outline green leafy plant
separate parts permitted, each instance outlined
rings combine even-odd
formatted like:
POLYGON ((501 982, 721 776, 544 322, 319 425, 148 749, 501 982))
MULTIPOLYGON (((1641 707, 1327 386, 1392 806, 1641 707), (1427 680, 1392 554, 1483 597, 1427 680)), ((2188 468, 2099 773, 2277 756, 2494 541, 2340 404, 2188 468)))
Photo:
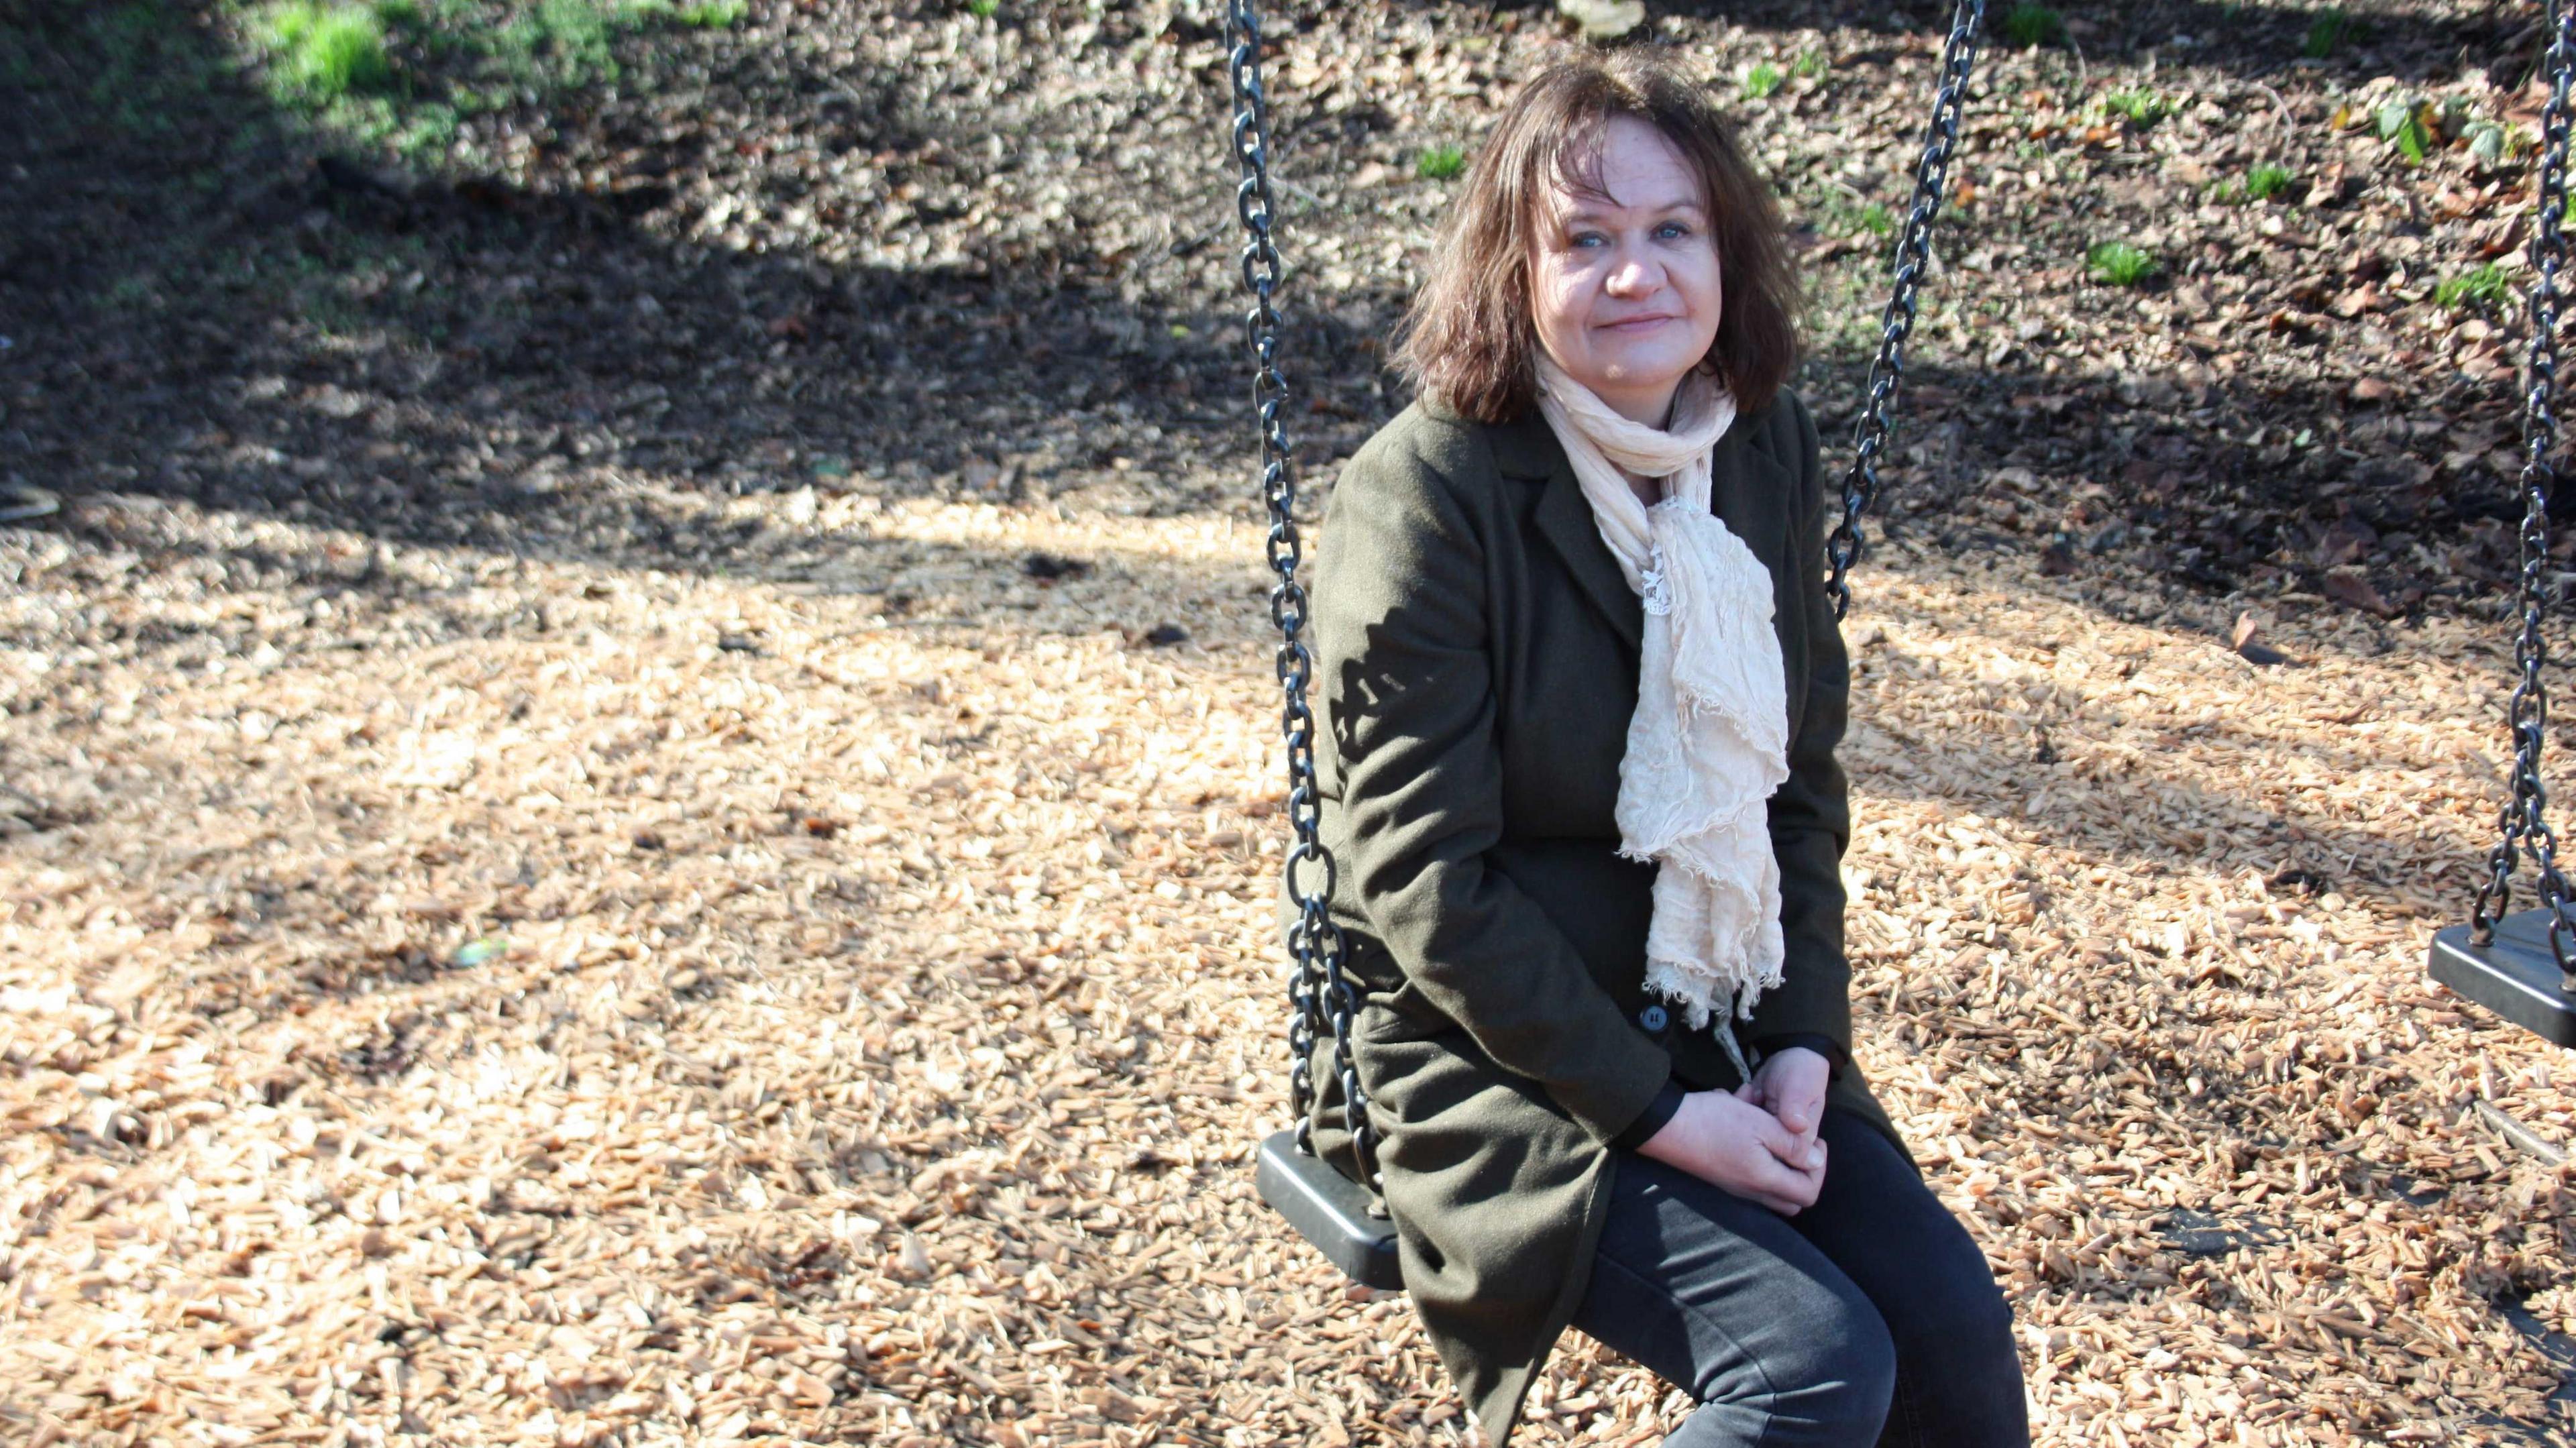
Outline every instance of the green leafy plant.
POLYGON ((2303 54, 2309 59, 2324 59, 2330 56, 2351 31, 2351 19, 2340 7, 2319 12, 2312 20, 2303 45, 2303 54))
POLYGON ((1416 171, 1419 177, 1430 180, 1447 180, 1457 177, 1465 170, 1466 158, 1464 150, 1454 146, 1441 145, 1426 148, 1417 159, 1416 171))
POLYGON ((2176 106, 2171 98, 2143 88, 2135 88, 2108 93, 2103 102, 2107 111, 2140 126, 2151 126, 2173 114, 2176 106))
POLYGON ((1777 92, 1786 78, 1784 72, 1771 62, 1763 61, 1748 68, 1742 76, 1741 85, 1744 97, 1755 100, 1766 99, 1777 92))
POLYGON ((451 965, 461 968, 473 967, 507 953, 510 943, 505 935, 492 935, 479 938, 459 946, 451 958, 451 965))
POLYGON ((2020 3, 2014 5, 2003 17, 2001 29, 2009 43, 2025 48, 2029 48, 2061 41, 2066 37, 2063 16, 2051 6, 2032 3, 2020 3))
POLYGON ((2096 244, 2087 254, 2088 269, 2094 280, 2113 286, 2124 287, 2136 285, 2154 273, 2158 265, 2150 253, 2126 241, 2112 241, 2096 244))
MULTIPOLYGON (((711 0, 711 3, 684 4, 675 14, 681 25, 702 29, 726 29, 736 25, 745 15, 747 7, 743 0, 711 0)), ((989 11, 995 0, 983 0, 989 11)))
POLYGON ((273 55, 272 82, 285 91, 319 102, 385 88, 392 80, 392 69, 384 48, 384 24, 376 12, 351 6, 290 0, 271 9, 263 18, 266 42, 273 55))
POLYGON ((998 0, 966 0, 966 7, 970 13, 979 18, 989 19, 997 13, 999 7, 998 0))
POLYGON ((2503 268, 2498 263, 2487 263, 2465 273, 2444 279, 2436 285, 2434 296, 2436 302, 2447 309, 2462 310, 2472 306, 2502 306, 2510 300, 2512 293, 2511 283, 2503 268))
POLYGON ((1798 79, 1812 79, 1822 76, 1828 70, 1828 63, 1820 48, 1810 47, 1800 53, 1792 65, 1791 74, 1798 79))
POLYGON ((2430 107, 2417 100, 2400 97, 2383 102, 2373 114, 2374 123, 2379 138, 2399 150, 2410 162, 2421 163, 2438 144, 2436 121, 2430 107))
POLYGON ((2256 201, 2270 201, 2287 192, 2296 178, 2288 168, 2276 164, 2266 163, 2256 165, 2249 170, 2242 183, 2243 195, 2248 199, 2256 201))
POLYGON ((2490 166, 2498 165, 2522 153, 2528 146, 2528 139, 2519 129, 2491 119, 2479 119, 2467 122, 2461 133, 2471 155, 2479 163, 2490 166))

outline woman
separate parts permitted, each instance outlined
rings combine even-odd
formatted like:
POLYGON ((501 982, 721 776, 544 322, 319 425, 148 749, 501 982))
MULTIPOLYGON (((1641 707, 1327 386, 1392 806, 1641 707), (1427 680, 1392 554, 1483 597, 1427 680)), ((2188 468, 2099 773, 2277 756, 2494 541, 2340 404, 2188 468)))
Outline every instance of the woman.
MULTIPOLYGON (((1846 719, 1848 663, 1820 574, 1829 495, 1808 410, 1781 385, 1795 358, 1793 282, 1775 205, 1702 92, 1641 50, 1555 65, 1515 98, 1468 175, 1398 353, 1422 398, 1365 445, 1337 481, 1318 547, 1314 631, 1329 726, 1319 760, 1349 971, 1367 993, 1354 1035, 1409 1295, 1491 1444, 1507 1443, 1530 1379, 1569 1324, 1638 1360, 1701 1401, 1673 1445, 2027 1444, 2027 1423, 2009 1313, 1976 1245, 1929 1191, 1852 1062, 1839 862, 1849 834, 1846 782, 1834 756, 1846 719)), ((1319 1113, 1318 1145, 1355 1175, 1334 1098, 1319 1113)))

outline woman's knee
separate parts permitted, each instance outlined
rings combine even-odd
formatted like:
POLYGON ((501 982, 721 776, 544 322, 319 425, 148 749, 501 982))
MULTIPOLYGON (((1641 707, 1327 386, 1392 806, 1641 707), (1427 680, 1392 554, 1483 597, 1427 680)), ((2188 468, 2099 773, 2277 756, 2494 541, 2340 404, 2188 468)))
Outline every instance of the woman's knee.
POLYGON ((1999 1393, 2019 1395, 2022 1373, 2010 1304, 1980 1260, 1978 1273, 1952 1278, 1944 1301, 1906 1336, 1900 1346, 1910 1377, 1935 1385, 1932 1392, 1987 1396, 1999 1393))
POLYGON ((1762 1441, 1766 1448, 1803 1448, 1875 1442, 1890 1406, 1897 1375, 1897 1349, 1885 1321, 1865 1295, 1847 1283, 1807 1283, 1806 1301, 1792 1314, 1799 1328, 1785 1335, 1760 1366, 1767 1382, 1769 1423, 1762 1441))
POLYGON ((2011 1355, 2013 1313, 1982 1252, 1967 1232, 1953 1222, 1949 1231, 1927 1251, 1913 1287, 1902 1307, 1885 1314, 1903 1356, 1935 1359, 1990 1356, 1998 1350, 2011 1355))
POLYGON ((1989 1270, 1985 1270, 1980 1253, 1979 1269, 1963 1286, 1958 1311, 1966 1336, 1988 1345, 2001 1344, 2009 1351, 2013 1338, 2013 1313, 2010 1303, 1989 1270))

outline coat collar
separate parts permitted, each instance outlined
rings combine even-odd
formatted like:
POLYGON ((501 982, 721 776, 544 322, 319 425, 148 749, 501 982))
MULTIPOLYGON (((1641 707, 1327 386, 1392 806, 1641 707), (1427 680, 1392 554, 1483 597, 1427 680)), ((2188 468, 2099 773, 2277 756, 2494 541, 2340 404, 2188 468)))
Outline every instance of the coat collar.
MULTIPOLYGON (((1543 488, 1534 516, 1539 529, 1573 573, 1583 591, 1633 649, 1642 645, 1642 606, 1598 530, 1569 458, 1542 414, 1533 405, 1516 418, 1487 429, 1497 467, 1503 475, 1535 483, 1543 488)), ((1790 562, 1787 537, 1795 483, 1791 470, 1768 450, 1767 415, 1754 418, 1738 417, 1716 444, 1712 461, 1712 511, 1775 573, 1790 562)), ((1426 399, 1424 409, 1435 417, 1464 422, 1458 415, 1426 399)))

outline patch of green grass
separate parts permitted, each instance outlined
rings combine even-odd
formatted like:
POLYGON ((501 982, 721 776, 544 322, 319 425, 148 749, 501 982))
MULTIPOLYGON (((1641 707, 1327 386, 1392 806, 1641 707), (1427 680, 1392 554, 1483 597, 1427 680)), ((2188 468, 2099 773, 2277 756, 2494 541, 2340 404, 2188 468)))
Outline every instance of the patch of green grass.
MULTIPOLYGON (((220 0, 240 18, 239 36, 259 54, 275 98, 334 143, 421 168, 478 163, 472 118, 496 111, 548 106, 572 90, 624 80, 620 63, 658 65, 651 37, 729 29, 747 22, 748 0, 220 0)), ((154 11, 178 0, 153 0, 154 11)))
POLYGON ((384 45, 384 21, 374 10, 313 0, 287 0, 260 16, 263 41, 271 52, 272 82, 279 90, 313 101, 327 102, 351 95, 380 91, 390 85, 394 73, 384 45))
POLYGON ((1455 146, 1440 145, 1426 148, 1417 158, 1416 172, 1420 178, 1430 180, 1450 180, 1462 174, 1466 164, 1466 154, 1463 149, 1455 146))
POLYGON ((1814 211, 1827 230, 1840 234, 1862 232, 1881 237, 1891 235, 1897 228, 1897 217, 1887 206, 1877 203, 1861 203, 1836 189, 1826 193, 1814 211))
POLYGON ((2157 262, 2149 252, 2125 241, 2112 241, 2096 244, 2087 254, 2088 269, 2093 279, 2111 286, 2128 287, 2142 282, 2157 270, 2157 262))
POLYGON ((112 309, 128 312, 137 312, 157 309, 161 301, 160 294, 148 276, 138 274, 121 277, 107 287, 102 300, 112 309))
POLYGON ((398 121, 389 139, 395 150, 407 161, 419 166, 429 166, 444 158, 460 133, 461 115, 457 106, 442 102, 431 102, 413 108, 398 121))
POLYGON ((1768 61, 1762 61, 1748 68, 1743 74, 1741 81, 1742 94, 1748 99, 1757 100, 1766 99, 1777 92, 1786 79, 1785 73, 1777 66, 1768 61))
POLYGON ((545 84, 576 85, 621 76, 613 45, 618 35, 664 21, 714 29, 739 19, 742 8, 738 3, 697 3, 676 7, 667 0, 538 0, 507 23, 481 34, 468 33, 467 41, 524 88, 545 84))
POLYGON ((2003 17, 2000 31, 2010 43, 2025 49, 2063 41, 2066 33, 2062 14, 2052 7, 2033 3, 2015 4, 2003 17))
POLYGON ((1828 265, 1813 272, 1811 297, 1817 322, 1810 356, 1867 359, 1879 343, 1882 311, 1886 302, 1885 279, 1870 265, 1828 265))
POLYGON ((558 79, 574 83, 593 76, 615 76, 615 62, 610 46, 614 19, 626 18, 591 0, 540 0, 539 5, 499 31, 500 43, 522 73, 534 77, 550 71, 558 79))
POLYGON ((2444 279, 2435 286, 2434 299, 2440 305, 2449 310, 2463 310, 2473 306, 2500 307, 2510 302, 2513 289, 2509 278, 2500 264, 2487 263, 2468 272, 2444 279))
POLYGON ((2103 98, 2106 110, 2140 126, 2151 126, 2173 114, 2176 108, 2171 98, 2143 88, 2134 88, 2109 93, 2103 98))
POLYGON ((1824 75, 1828 68, 1828 63, 1820 48, 1810 47, 1800 53, 1792 65, 1791 74, 1798 79, 1812 79, 1824 75))
POLYGON ((2319 12, 2312 20, 2303 43, 2303 55, 2311 59, 2327 59, 2349 35, 2352 29, 2350 17, 2340 7, 2319 12))
POLYGON ((2269 201, 2286 193, 2296 180, 2289 168, 2265 162, 2249 169, 2242 183, 2243 195, 2252 201, 2269 201))

